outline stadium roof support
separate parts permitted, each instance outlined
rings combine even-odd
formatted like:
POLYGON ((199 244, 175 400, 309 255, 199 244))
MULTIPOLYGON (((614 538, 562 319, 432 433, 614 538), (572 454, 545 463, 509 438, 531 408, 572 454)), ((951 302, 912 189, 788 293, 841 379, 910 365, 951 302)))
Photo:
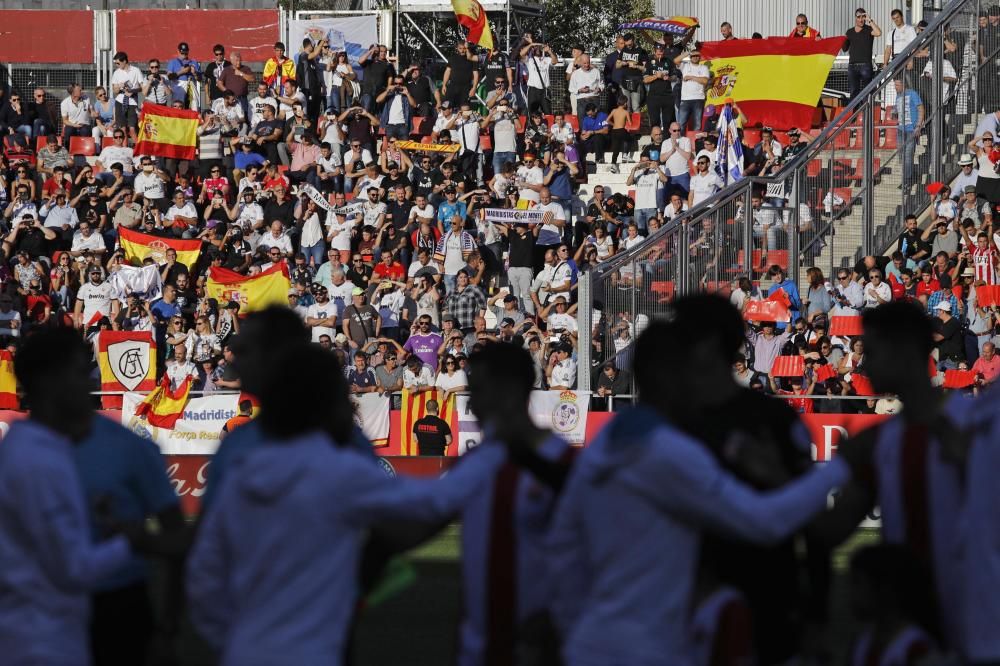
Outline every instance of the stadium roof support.
MULTIPOLYGON (((439 0, 396 0, 395 6, 396 20, 396 52, 399 53, 399 22, 405 18, 426 43, 434 49, 442 59, 447 60, 447 58, 426 34, 420 29, 409 15, 420 13, 454 14, 452 3, 439 0)), ((520 26, 519 19, 523 17, 535 17, 543 15, 543 8, 540 2, 520 0, 479 0, 483 10, 489 13, 502 13, 505 17, 505 45, 508 49, 511 44, 511 28, 512 24, 520 33, 520 26)))

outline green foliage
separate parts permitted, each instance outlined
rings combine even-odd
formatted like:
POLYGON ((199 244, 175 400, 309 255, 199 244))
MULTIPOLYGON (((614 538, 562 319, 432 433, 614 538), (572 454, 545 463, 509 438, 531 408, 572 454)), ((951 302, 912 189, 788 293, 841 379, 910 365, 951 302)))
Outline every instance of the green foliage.
POLYGON ((545 18, 542 30, 542 39, 561 55, 568 55, 574 45, 581 45, 593 55, 602 56, 611 50, 618 25, 623 22, 653 16, 653 0, 544 0, 545 18))

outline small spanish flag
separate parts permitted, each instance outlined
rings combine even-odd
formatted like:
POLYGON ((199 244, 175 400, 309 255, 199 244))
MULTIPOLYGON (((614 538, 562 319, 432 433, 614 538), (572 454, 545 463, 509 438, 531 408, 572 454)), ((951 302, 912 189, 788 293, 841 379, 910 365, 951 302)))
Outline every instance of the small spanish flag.
POLYGON ((290 283, 287 265, 283 260, 257 275, 249 277, 224 268, 211 267, 208 272, 208 279, 206 285, 206 295, 210 298, 215 298, 221 303, 232 301, 239 303, 241 314, 262 310, 272 305, 287 306, 290 283))
POLYGON ((165 374, 159 386, 148 395, 144 399, 136 408, 135 416, 145 416, 148 423, 153 426, 166 429, 172 429, 183 414, 184 409, 187 403, 192 381, 189 376, 176 390, 170 388, 170 380, 165 374))
MULTIPOLYGON (((140 391, 144 392, 154 390, 156 386, 156 345, 151 331, 116 331, 106 330, 100 332, 97 339, 98 357, 101 379, 101 390, 107 392, 140 391)), ((114 395, 102 395, 102 405, 104 409, 122 409, 122 394, 114 395)))
POLYGON ((400 436, 401 446, 400 456, 416 456, 420 454, 418 443, 413 431, 414 423, 426 415, 426 403, 432 399, 439 403, 439 418, 447 422, 452 429, 453 433, 457 431, 454 420, 456 399, 452 395, 447 401, 443 401, 444 391, 437 389, 427 391, 415 392, 404 388, 402 394, 402 406, 400 418, 401 430, 400 436))
POLYGON ((771 37, 767 39, 748 39, 707 42, 702 45, 701 54, 711 69, 711 78, 707 90, 706 104, 721 107, 730 98, 737 103, 751 126, 760 124, 780 129, 810 126, 815 109, 835 58, 844 43, 843 37, 824 39, 800 39, 771 37))
POLYGON ((493 50, 494 46, 492 35, 485 11, 477 0, 452 0, 452 5, 456 16, 457 22, 468 30, 467 41, 489 50, 493 50))
POLYGON ((157 236, 119 227, 119 243, 125 254, 126 261, 139 267, 147 257, 151 257, 158 265, 166 264, 166 253, 168 249, 174 249, 177 254, 177 261, 185 265, 192 270, 198 259, 202 242, 196 239, 184 240, 157 236))
POLYGON ((14 372, 14 368, 13 355, 8 351, 4 350, 0 352, 0 409, 20 409, 19 401, 17 393, 17 384, 14 372))
POLYGON ((146 102, 143 106, 139 121, 139 133, 134 151, 136 155, 151 155, 183 160, 192 160, 196 158, 198 112, 185 109, 178 109, 146 102))

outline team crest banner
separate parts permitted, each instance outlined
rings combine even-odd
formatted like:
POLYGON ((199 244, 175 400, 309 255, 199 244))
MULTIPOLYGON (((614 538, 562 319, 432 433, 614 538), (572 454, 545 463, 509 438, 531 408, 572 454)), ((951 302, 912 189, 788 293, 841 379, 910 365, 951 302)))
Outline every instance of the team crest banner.
MULTIPOLYGON (((140 391, 153 391, 156 387, 156 345, 151 332, 127 331, 102 331, 97 338, 98 361, 101 377, 101 390, 109 392, 140 391)), ((105 409, 116 409, 122 407, 122 395, 102 395, 102 404, 105 409)))
POLYGON ((538 427, 548 429, 563 438, 569 443, 575 445, 582 445, 585 441, 587 420, 589 411, 590 392, 566 391, 541 391, 532 391, 529 406, 530 415, 538 427))

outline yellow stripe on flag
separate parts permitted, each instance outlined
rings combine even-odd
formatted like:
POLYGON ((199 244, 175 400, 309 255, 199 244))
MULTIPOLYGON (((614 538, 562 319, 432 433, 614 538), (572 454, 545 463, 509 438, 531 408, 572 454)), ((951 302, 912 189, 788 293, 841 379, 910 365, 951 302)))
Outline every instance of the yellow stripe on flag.
POLYGON ((198 112, 185 109, 176 109, 147 102, 143 104, 139 124, 139 132, 135 149, 135 154, 153 155, 177 159, 185 159, 190 160, 196 158, 198 112))
POLYGON ((284 263, 271 268, 264 272, 252 277, 244 277, 224 269, 210 268, 206 285, 206 293, 208 297, 217 299, 220 303, 232 301, 239 303, 241 314, 263 310, 272 305, 287 306, 290 281, 285 271, 284 263))
POLYGON ((177 261, 185 265, 192 271, 198 259, 202 242, 195 239, 187 240, 167 238, 143 233, 128 229, 119 228, 119 242, 128 263, 140 266, 147 257, 152 258, 157 265, 164 265, 166 261, 166 253, 168 249, 174 249, 177 254, 177 261))
POLYGON ((786 56, 766 55, 716 59, 711 62, 713 75, 730 67, 736 72, 734 85, 718 85, 708 90, 706 104, 721 105, 727 97, 738 103, 749 100, 774 100, 815 106, 834 61, 834 56, 825 54, 803 56, 786 56), (776 76, 776 72, 781 72, 781 76, 776 76))
POLYGON ((161 384, 136 407, 136 416, 145 416, 147 421, 150 425, 171 430, 182 415, 187 403, 191 386, 191 378, 189 377, 175 390, 170 389, 169 380, 165 375, 161 384))
POLYGON ((8 350, 0 351, 0 409, 19 409, 19 402, 17 394, 17 384, 14 372, 13 355, 8 350))

